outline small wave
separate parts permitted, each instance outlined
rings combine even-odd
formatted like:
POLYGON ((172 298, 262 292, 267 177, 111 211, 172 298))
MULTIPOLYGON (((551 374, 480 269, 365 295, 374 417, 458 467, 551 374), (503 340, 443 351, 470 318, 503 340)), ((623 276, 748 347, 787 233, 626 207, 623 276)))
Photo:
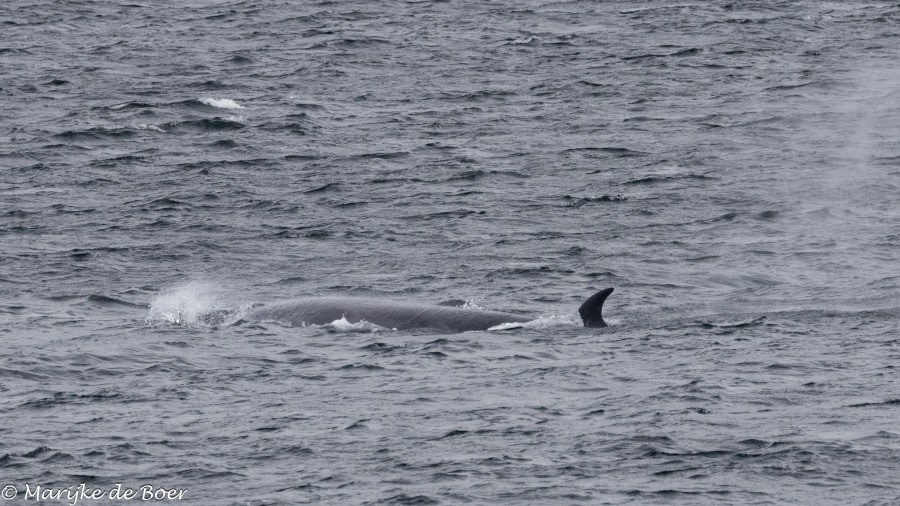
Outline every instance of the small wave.
POLYGON ((671 182, 681 180, 711 181, 718 180, 717 177, 700 174, 686 174, 684 175, 649 175, 645 177, 626 181, 622 184, 630 185, 647 184, 652 184, 664 182, 671 182))
POLYGON ((225 98, 200 98, 199 101, 204 104, 213 107, 223 109, 243 109, 244 107, 235 101, 231 99, 225 98))
POLYGON ((353 156, 354 158, 371 159, 392 159, 404 157, 408 156, 410 153, 407 151, 397 151, 395 152, 375 152, 358 154, 353 156))
POLYGON ((43 381, 47 380, 47 376, 21 370, 13 369, 8 369, 0 367, 0 378, 10 378, 37 381, 43 381))
POLYGON ((232 139, 220 139, 207 145, 214 148, 225 149, 232 149, 240 146, 239 145, 238 142, 232 139))
POLYGON ((155 106, 149 103, 139 102, 127 102, 125 103, 116 104, 108 107, 110 110, 135 109, 140 109, 151 108, 155 106))
POLYGON ((196 120, 188 120, 184 121, 167 123, 161 126, 168 131, 178 133, 194 132, 217 131, 238 130, 245 127, 240 116, 230 116, 227 118, 208 118, 196 120))
MULTIPOLYGON (((325 107, 319 104, 312 102, 297 102, 292 105, 297 108, 301 109, 316 110, 321 110, 325 108, 325 107)), ((297 100, 302 100, 308 97, 303 97, 295 95, 292 95, 287 98, 292 101, 297 100)))
POLYGON ((140 207, 140 209, 144 210, 173 211, 181 209, 190 209, 194 207, 194 205, 187 202, 177 200, 173 198, 165 197, 161 197, 150 201, 134 202, 135 205, 140 207))
POLYGON ((880 401, 865 402, 848 405, 847 407, 854 408, 864 407, 879 406, 900 406, 900 399, 892 399, 888 400, 880 401))
POLYGON ((444 182, 459 181, 474 181, 486 176, 488 173, 482 170, 472 170, 468 171, 464 171, 453 175, 443 180, 444 182))
POLYGON ((564 196, 564 199, 568 201, 567 207, 580 207, 588 203, 597 202, 623 202, 628 200, 627 196, 619 194, 615 195, 608 195, 589 197, 575 197, 568 195, 564 196))
POLYGON ((135 135, 135 132, 127 128, 111 127, 95 127, 82 130, 68 130, 54 135, 55 138, 70 141, 86 141, 121 138, 127 138, 135 135))
POLYGON ((702 49, 698 48, 688 48, 676 52, 664 54, 659 54, 649 53, 630 56, 620 58, 625 61, 640 60, 642 59, 653 58, 678 57, 691 56, 702 53, 702 49))
POLYGON ((146 307, 144 304, 140 304, 127 301, 108 296, 96 294, 92 294, 87 297, 87 301, 103 306, 117 306, 140 307, 146 307))
POLYGON ((563 153, 586 152, 595 152, 613 155, 619 157, 630 157, 646 155, 650 153, 618 147, 593 147, 589 146, 585 147, 571 148, 563 150, 563 153))
POLYGON ((240 55, 236 55, 224 60, 225 62, 238 65, 248 65, 253 63, 255 61, 251 58, 246 56, 240 55))
POLYGON ((375 37, 363 37, 359 38, 348 38, 335 42, 333 45, 337 47, 351 46, 349 47, 358 46, 368 46, 378 44, 390 44, 390 41, 386 39, 375 37))
POLYGON ((326 183, 326 184, 319 186, 309 190, 304 191, 305 194, 319 193, 337 189, 341 186, 337 183, 326 183))
POLYGON ((413 220, 418 221, 422 220, 427 221, 438 219, 459 219, 478 214, 484 214, 484 211, 476 211, 464 209, 457 210, 438 212, 421 215, 402 216, 400 219, 407 220, 413 220))
POLYGON ((798 84, 782 85, 765 88, 763 91, 787 91, 809 86, 817 84, 819 82, 813 81, 809 82, 803 83, 798 84))
POLYGON ((211 79, 205 81, 190 83, 185 86, 195 88, 199 88, 207 90, 219 90, 230 89, 231 87, 217 80, 211 79))
POLYGON ((140 124, 135 127, 135 128, 139 130, 146 130, 153 131, 161 133, 165 133, 167 132, 158 126, 149 124, 140 124))
POLYGON ((640 116, 629 117, 622 120, 624 122, 647 122, 666 121, 665 118, 654 117, 648 116, 644 116, 638 115, 640 116))
POLYGON ((761 316, 754 319, 747 321, 731 323, 732 322, 724 323, 698 322, 699 326, 705 329, 713 329, 717 328, 724 329, 734 329, 760 326, 768 324, 766 316, 761 316))
POLYGON ((41 446, 26 453, 24 453, 19 456, 26 458, 35 458, 47 452, 52 451, 50 447, 45 446, 41 446))
POLYGON ((513 45, 528 45, 539 41, 538 37, 530 36, 528 37, 517 38, 510 42, 513 45))

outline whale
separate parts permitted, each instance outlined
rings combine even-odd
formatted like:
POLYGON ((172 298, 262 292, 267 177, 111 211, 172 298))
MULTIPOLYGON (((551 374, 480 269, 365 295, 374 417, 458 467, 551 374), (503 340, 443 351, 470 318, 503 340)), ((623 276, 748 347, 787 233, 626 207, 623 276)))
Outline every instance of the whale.
MULTIPOLYGON (((468 308, 353 297, 315 297, 289 300, 252 309, 243 316, 245 320, 272 321, 293 326, 324 325, 343 320, 352 323, 367 322, 389 329, 400 330, 429 329, 453 333, 491 330, 505 324, 525 323, 537 319, 532 316, 468 308)), ((606 327, 602 314, 603 304, 614 288, 606 288, 589 297, 578 309, 583 325, 590 328, 606 327)))

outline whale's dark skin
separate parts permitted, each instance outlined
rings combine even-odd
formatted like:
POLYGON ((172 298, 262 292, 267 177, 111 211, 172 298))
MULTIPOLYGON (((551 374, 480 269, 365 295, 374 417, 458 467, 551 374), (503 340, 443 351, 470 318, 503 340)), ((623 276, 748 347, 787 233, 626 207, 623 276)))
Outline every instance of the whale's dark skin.
MULTIPOLYGON (((432 329, 448 332, 459 332, 487 330, 502 324, 534 321, 534 317, 499 312, 453 307, 349 297, 319 297, 298 299, 262 307, 250 311, 244 318, 255 320, 271 320, 296 326, 328 324, 343 318, 352 323, 366 321, 382 327, 399 330, 422 329, 432 329)), ((592 295, 578 310, 586 327, 606 327, 602 316, 602 305, 613 289, 609 288, 592 295)))

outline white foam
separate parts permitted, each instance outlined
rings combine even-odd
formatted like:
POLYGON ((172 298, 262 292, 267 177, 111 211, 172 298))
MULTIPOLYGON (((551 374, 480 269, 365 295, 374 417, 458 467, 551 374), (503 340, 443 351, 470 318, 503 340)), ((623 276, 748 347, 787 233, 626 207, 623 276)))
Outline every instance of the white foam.
POLYGON ((149 312, 146 318, 147 323, 167 322, 184 326, 192 326, 202 323, 201 316, 215 310, 221 310, 224 306, 221 288, 209 281, 192 281, 184 284, 165 289, 159 293, 151 303, 149 312))
POLYGON ((484 310, 483 301, 481 297, 466 300, 464 304, 460 307, 464 309, 469 309, 484 310))
POLYGON ((231 99, 225 98, 207 98, 209 97, 199 99, 200 102, 206 105, 217 108, 226 109, 243 109, 244 107, 235 101, 231 99))
POLYGON ((500 331, 512 329, 517 328, 521 328, 525 327, 525 323, 513 322, 505 323, 494 326, 487 329, 489 331, 500 331))
POLYGON ((370 322, 363 320, 353 323, 349 322, 345 316, 340 319, 334 321, 324 326, 325 327, 329 327, 335 330, 343 332, 376 332, 384 330, 390 330, 370 322))
POLYGON ((522 323, 514 322, 500 324, 488 329, 488 331, 502 331, 516 328, 537 329, 544 329, 563 326, 576 326, 581 327, 583 324, 577 315, 550 315, 552 316, 540 317, 534 320, 522 323))
POLYGON ((167 132, 158 126, 149 124, 139 124, 138 126, 137 124, 137 129, 142 130, 147 130, 154 131, 162 133, 166 133, 167 132))

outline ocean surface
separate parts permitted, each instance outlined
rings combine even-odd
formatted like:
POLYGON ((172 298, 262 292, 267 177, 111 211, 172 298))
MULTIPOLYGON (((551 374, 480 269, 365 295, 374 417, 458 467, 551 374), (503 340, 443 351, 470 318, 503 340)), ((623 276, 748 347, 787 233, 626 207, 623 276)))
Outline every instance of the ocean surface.
POLYGON ((324 504, 899 504, 900 487, 900 4, 884 1, 498 1, 494 2, 5 0, 0 6, 0 483, 16 504, 31 504, 26 487, 71 491, 82 484, 106 494, 77 504, 122 504, 108 495, 114 486, 185 491, 169 504, 275 505, 324 504), (360 323, 301 327, 239 318, 249 307, 318 294, 470 306, 541 317, 521 328, 456 334, 393 330, 360 323), (575 310, 587 296, 607 286, 616 288, 605 307, 608 329, 581 328, 575 310), (234 317, 214 325, 204 315, 224 310, 234 317))

